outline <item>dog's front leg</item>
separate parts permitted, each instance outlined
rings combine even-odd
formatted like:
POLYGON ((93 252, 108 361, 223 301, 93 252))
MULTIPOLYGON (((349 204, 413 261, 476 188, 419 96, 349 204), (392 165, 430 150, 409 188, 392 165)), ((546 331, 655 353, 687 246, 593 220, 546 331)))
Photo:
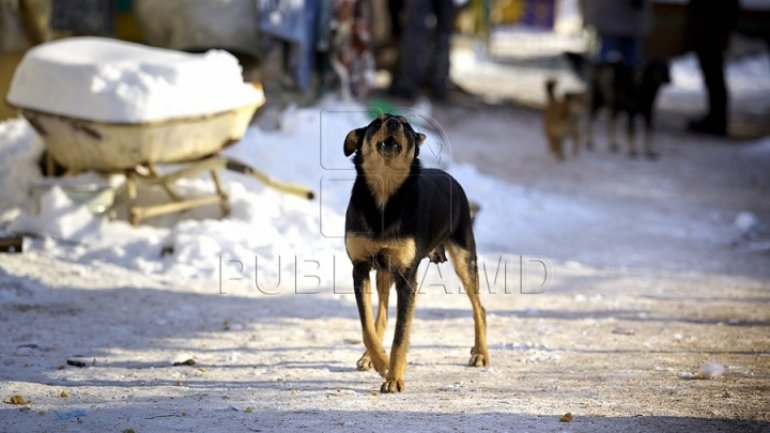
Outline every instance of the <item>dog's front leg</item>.
POLYGON ((354 290, 361 323, 362 327, 363 341, 371 360, 373 366, 380 375, 385 378, 388 373, 388 358, 383 348, 380 340, 377 336, 372 315, 371 296, 371 286, 369 274, 371 267, 368 263, 354 263, 353 268, 353 272, 354 290))
POLYGON ((417 289, 416 280, 416 265, 414 269, 396 275, 397 309, 397 319, 390 359, 390 367, 385 381, 381 387, 381 392, 386 393, 400 392, 405 389, 404 377, 411 325, 413 319, 417 289))
POLYGON ((477 259, 475 248, 468 249, 460 247, 453 243, 448 243, 448 249, 455 271, 460 278, 471 303, 473 310, 475 337, 474 345, 471 349, 471 357, 468 365, 474 367, 481 367, 488 366, 490 361, 486 340, 486 312, 480 301, 480 292, 477 259))
MULTIPOLYGON (((376 274, 376 282, 378 294, 378 309, 375 324, 375 328, 378 339, 382 344, 387 322, 389 293, 392 280, 390 272, 386 270, 378 270, 376 274)), ((370 370, 372 367, 372 360, 367 350, 357 362, 357 368, 362 371, 370 370)))

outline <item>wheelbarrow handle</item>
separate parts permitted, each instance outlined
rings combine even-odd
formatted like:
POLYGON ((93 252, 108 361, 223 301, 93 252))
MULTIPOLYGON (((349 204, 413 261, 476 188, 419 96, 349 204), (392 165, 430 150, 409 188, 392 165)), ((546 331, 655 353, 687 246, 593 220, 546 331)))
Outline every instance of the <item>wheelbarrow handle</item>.
POLYGON ((242 162, 231 158, 226 158, 225 168, 231 171, 247 175, 276 190, 284 193, 298 196, 310 200, 314 199, 314 192, 308 188, 304 186, 296 184, 282 182, 274 179, 265 174, 242 162))

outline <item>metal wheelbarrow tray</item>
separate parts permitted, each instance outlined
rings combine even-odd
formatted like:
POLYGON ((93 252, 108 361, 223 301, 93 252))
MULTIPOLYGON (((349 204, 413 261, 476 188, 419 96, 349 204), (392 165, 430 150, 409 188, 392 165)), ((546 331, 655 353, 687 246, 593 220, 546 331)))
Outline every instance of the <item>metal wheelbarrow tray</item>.
POLYGON ((105 172, 115 172, 129 170, 139 165, 178 163, 196 160, 216 153, 240 139, 248 127, 250 121, 261 102, 218 113, 144 123, 109 123, 58 115, 20 107, 22 113, 43 139, 50 155, 70 172, 93 170, 105 172))

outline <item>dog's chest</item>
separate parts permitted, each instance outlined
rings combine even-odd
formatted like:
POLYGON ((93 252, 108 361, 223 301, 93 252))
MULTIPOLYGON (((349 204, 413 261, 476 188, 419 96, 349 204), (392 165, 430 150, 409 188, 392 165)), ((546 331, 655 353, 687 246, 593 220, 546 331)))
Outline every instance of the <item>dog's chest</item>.
POLYGON ((345 240, 347 253, 353 263, 362 262, 371 263, 377 267, 383 267, 393 269, 401 269, 408 268, 414 260, 416 255, 416 246, 414 238, 408 237, 381 239, 371 237, 363 235, 348 234, 345 240))
POLYGON ((416 194, 409 188, 406 192, 403 187, 398 195, 392 196, 384 205, 380 205, 370 191, 365 181, 360 177, 354 186, 351 199, 346 216, 346 232, 359 233, 364 233, 374 238, 402 237, 401 235, 411 236, 405 232, 409 225, 410 215, 414 213, 418 207, 416 194))

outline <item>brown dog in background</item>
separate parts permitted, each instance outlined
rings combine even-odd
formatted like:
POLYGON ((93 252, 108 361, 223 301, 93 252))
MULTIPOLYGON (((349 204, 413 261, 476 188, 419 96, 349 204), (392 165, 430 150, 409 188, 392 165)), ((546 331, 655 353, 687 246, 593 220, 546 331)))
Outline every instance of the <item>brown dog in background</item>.
POLYGON ((550 78, 545 84, 547 96, 546 105, 542 113, 542 121, 545 135, 548 142, 550 152, 557 160, 562 161, 566 158, 562 143, 569 137, 572 141, 572 155, 578 155, 580 146, 580 132, 579 123, 586 106, 586 99, 585 94, 576 92, 566 92, 562 98, 558 98, 555 91, 556 85, 556 80, 550 78))

